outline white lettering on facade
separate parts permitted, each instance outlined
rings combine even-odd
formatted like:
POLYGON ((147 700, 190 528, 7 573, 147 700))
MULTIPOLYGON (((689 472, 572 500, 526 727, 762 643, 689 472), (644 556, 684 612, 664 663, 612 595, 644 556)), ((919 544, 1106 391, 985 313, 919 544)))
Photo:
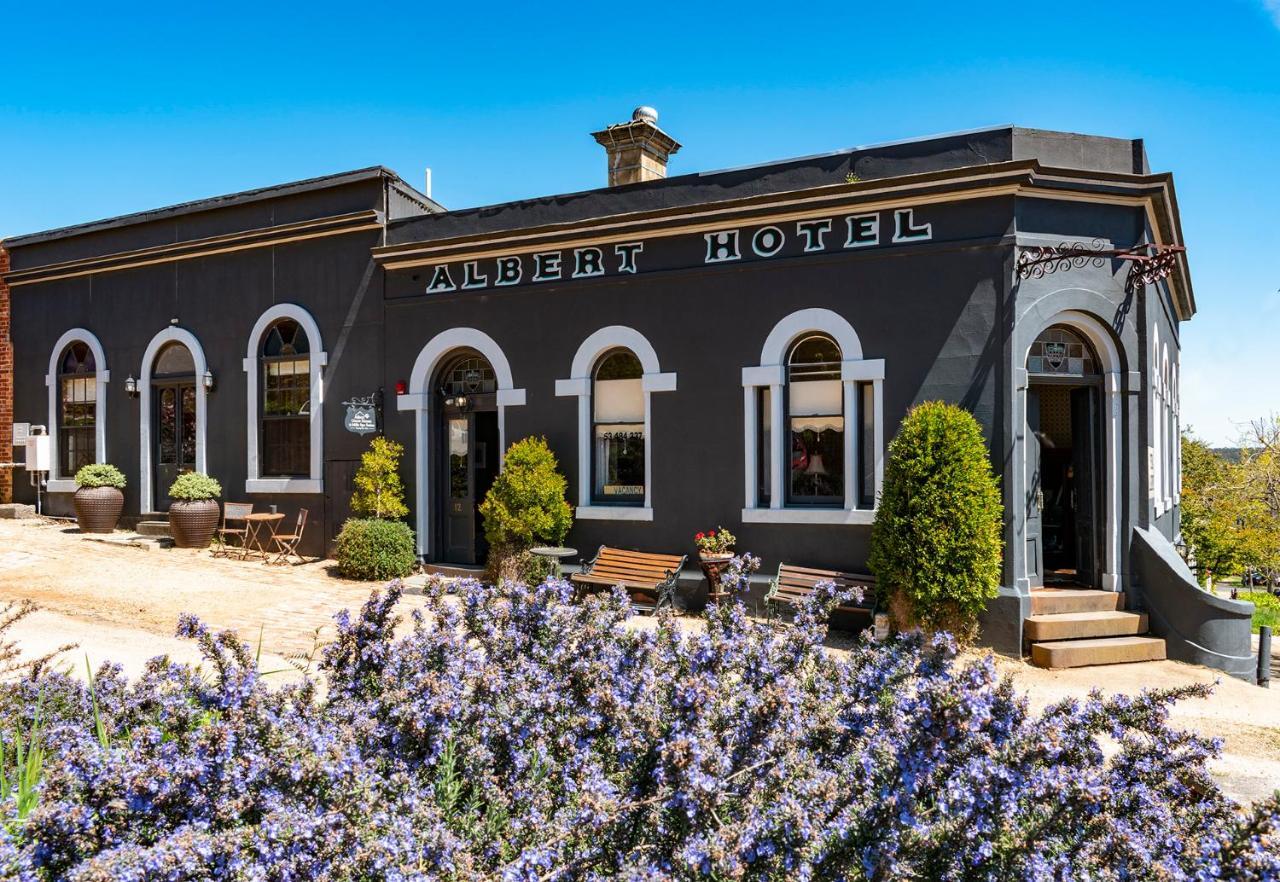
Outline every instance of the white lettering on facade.
POLYGON ((603 254, 600 248, 594 247, 574 249, 574 268, 572 278, 580 278, 603 275, 604 273, 603 254))
POLYGON ((522 267, 521 258, 517 256, 497 258, 497 274, 496 285, 513 285, 518 283, 522 276, 522 267))
POLYGON ((831 231, 833 225, 831 218, 818 220, 797 222, 797 233, 805 238, 804 252, 810 252, 822 251, 825 247, 824 236, 831 231))
MULTIPOLYGON (((749 258, 761 259, 874 247, 891 243, 896 244, 928 241, 933 238, 932 224, 916 220, 913 207, 867 213, 796 221, 795 240, 790 240, 783 226, 772 224, 704 233, 704 263, 709 265, 742 260, 744 245, 750 244, 749 258), (832 234, 840 220, 847 226, 847 237, 842 241, 832 234), (881 237, 882 226, 892 222, 892 237, 881 237)), ((605 260, 606 246, 591 246, 500 257, 431 266, 426 294, 446 293, 456 291, 455 278, 461 277, 461 290, 472 290, 495 286, 514 286, 526 281, 532 283, 638 273, 640 256, 645 252, 645 241, 633 241, 612 245, 616 262, 605 260), (525 260, 530 261, 530 275, 525 277, 525 260)), ((689 266, 690 247, 697 249, 696 238, 692 236, 662 250, 664 258, 656 269, 670 268, 672 259, 669 255, 684 254, 680 267, 689 266)))
POLYGON ((543 281, 559 279, 561 275, 561 252, 545 252, 534 255, 535 272, 532 281, 543 281))
POLYGON ((850 216, 847 219, 848 231, 848 237, 844 247, 849 248, 869 247, 878 245, 880 240, 880 214, 875 214, 850 216))
POLYGON ((442 293, 457 290, 454 284, 447 265, 440 265, 435 268, 430 282, 427 287, 428 293, 442 293))
POLYGON ((894 213, 895 230, 892 242, 897 243, 915 241, 925 241, 932 239, 932 225, 928 223, 919 226, 915 225, 913 209, 898 209, 894 213))
POLYGON ((752 250, 757 256, 766 258, 775 256, 785 244, 785 236, 780 228, 773 226, 766 226, 756 231, 752 238, 752 250))
POLYGON ((619 272, 633 274, 637 272, 636 260, 636 255, 643 251, 644 245, 641 241, 633 243, 622 243, 615 246, 615 254, 620 257, 619 272))
POLYGON ((481 288, 487 286, 488 282, 488 276, 480 274, 478 270, 478 261, 469 261, 464 264, 464 274, 463 289, 481 288))
POLYGON ((714 263, 731 261, 740 259, 738 240, 739 233, 737 229, 704 234, 707 247, 705 263, 714 263))

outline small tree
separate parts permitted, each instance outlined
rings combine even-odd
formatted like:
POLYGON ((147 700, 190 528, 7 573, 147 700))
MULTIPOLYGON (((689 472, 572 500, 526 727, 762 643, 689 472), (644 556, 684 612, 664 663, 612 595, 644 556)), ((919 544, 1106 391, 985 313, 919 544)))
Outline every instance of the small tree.
POLYGON ((530 437, 512 444, 506 454, 502 471, 496 478, 480 508, 487 540, 490 546, 490 573, 508 578, 526 577, 525 567, 528 549, 541 542, 559 546, 565 541, 572 522, 571 508, 565 499, 567 481, 558 469, 558 463, 545 438, 530 437))
POLYGON ((351 500, 351 510, 355 515, 393 520, 402 518, 408 514, 408 509, 404 501, 404 491, 399 472, 399 465, 404 446, 380 436, 373 439, 368 450, 362 454, 361 465, 354 479, 355 491, 351 500))
POLYGON ((978 615, 998 592, 1002 550, 1002 504, 981 428, 968 410, 941 402, 927 402, 910 410, 890 446, 883 489, 872 531, 869 565, 889 600, 889 612, 899 630, 917 625, 934 630, 951 630, 964 640, 974 636, 978 615))
POLYGON ((1246 528, 1249 511, 1241 466, 1227 460, 1203 442, 1187 433, 1181 439, 1182 486, 1181 505, 1181 529, 1187 545, 1192 549, 1198 576, 1202 582, 1211 574, 1219 577, 1227 575, 1235 569, 1246 549, 1246 528))

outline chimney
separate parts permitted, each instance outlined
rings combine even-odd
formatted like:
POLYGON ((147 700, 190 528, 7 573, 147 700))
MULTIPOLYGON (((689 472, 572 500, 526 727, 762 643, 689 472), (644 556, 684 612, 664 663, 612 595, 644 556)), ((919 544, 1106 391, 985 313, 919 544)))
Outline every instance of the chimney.
POLYGON ((668 158, 682 146, 657 126, 658 113, 653 107, 642 106, 634 109, 631 122, 612 125, 591 135, 606 149, 608 165, 608 184, 611 187, 666 178, 668 158))

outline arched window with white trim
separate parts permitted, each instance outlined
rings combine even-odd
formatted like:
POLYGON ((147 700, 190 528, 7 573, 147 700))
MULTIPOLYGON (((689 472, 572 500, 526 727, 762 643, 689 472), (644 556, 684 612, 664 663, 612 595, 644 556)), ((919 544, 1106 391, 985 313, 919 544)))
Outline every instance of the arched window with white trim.
POLYGON ((646 480, 645 398, 643 388, 643 367, 634 353, 625 348, 614 348, 600 357, 593 372, 592 404, 593 472, 592 503, 598 505, 644 505, 646 480))
POLYGON ((244 364, 247 381, 247 470, 246 493, 323 493, 322 469, 323 455, 323 369, 327 361, 317 324, 306 310, 294 304, 278 304, 262 314, 250 334, 244 364))
POLYGON ((1149 385, 1151 389, 1151 428, 1149 490, 1156 517, 1163 513, 1163 492, 1164 470, 1163 466, 1165 446, 1163 417, 1164 399, 1163 381, 1160 360, 1160 344, 1158 327, 1153 327, 1152 334, 1149 385))
POLYGON ((582 343, 572 362, 569 378, 556 380, 556 395, 578 397, 578 506, 575 517, 588 520, 653 520, 651 467, 654 439, 652 434, 651 393, 676 389, 676 374, 661 372, 655 350, 644 336, 628 326, 609 326, 594 333, 582 343))
POLYGON ((49 491, 54 492, 75 491, 74 476, 82 466, 105 461, 105 387, 109 376, 102 348, 96 337, 86 330, 77 327, 63 334, 52 350, 46 382, 48 389, 48 428, 54 448, 53 468, 49 478, 49 491))
POLYGON ((883 359, 863 359, 860 340, 848 321, 828 309, 807 309, 788 315, 771 332, 762 351, 761 364, 743 369, 746 460, 744 522, 871 523, 883 473, 883 359))

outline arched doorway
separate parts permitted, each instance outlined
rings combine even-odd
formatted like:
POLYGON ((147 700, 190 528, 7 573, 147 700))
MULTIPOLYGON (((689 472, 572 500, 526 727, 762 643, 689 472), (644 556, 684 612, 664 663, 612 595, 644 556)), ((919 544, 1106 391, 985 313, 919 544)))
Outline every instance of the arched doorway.
POLYGON ((1107 537, 1103 408, 1103 366, 1093 345, 1079 330, 1066 324, 1053 324, 1041 332, 1031 344, 1026 359, 1028 382, 1026 403, 1028 499, 1026 518, 1027 570, 1033 584, 1056 587, 1103 588, 1107 537))
POLYGON ((197 381, 193 354, 183 343, 174 341, 165 345, 156 356, 151 379, 152 394, 151 443, 156 507, 158 511, 167 511, 169 504, 168 489, 179 474, 196 469, 196 393, 197 381))
POLYGON ((174 478, 184 471, 206 472, 206 437, 207 381, 211 381, 202 347, 194 335, 182 328, 168 327, 152 338, 143 355, 137 387, 140 397, 140 468, 139 473, 140 513, 164 513, 169 507, 168 490, 174 478))
POLYGON ((498 473, 501 459, 497 376, 488 359, 477 351, 468 349, 453 353, 446 359, 433 384, 436 401, 433 410, 438 416, 436 471, 441 492, 436 495, 438 515, 435 520, 438 532, 436 545, 444 562, 460 564, 476 564, 484 561, 487 551, 479 507, 498 473))

